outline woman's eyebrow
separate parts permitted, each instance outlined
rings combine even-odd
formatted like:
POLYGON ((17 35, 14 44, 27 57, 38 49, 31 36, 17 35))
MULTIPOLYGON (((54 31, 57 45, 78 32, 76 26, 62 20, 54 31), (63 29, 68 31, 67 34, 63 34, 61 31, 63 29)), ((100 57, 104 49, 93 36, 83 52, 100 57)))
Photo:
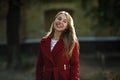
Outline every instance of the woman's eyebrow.
MULTIPOLYGON (((58 18, 63 18, 60 16, 58 16, 58 18)), ((66 17, 64 20, 68 21, 67 20, 66 17)))

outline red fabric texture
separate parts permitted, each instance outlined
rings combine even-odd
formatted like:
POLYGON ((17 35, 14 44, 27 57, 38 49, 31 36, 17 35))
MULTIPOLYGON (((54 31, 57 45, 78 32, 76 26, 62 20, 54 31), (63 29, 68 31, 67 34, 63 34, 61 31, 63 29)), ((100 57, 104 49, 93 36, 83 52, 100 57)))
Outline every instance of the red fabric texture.
POLYGON ((62 39, 59 40, 56 44, 52 51, 50 49, 51 38, 43 38, 40 43, 39 51, 36 64, 36 80, 50 80, 52 76, 52 72, 53 74, 54 80, 80 80, 79 75, 79 70, 80 66, 79 61, 79 51, 78 46, 76 43, 74 48, 73 51, 72 56, 69 61, 65 55, 64 55, 65 53, 63 47, 64 49, 64 44, 62 39), (66 67, 64 70, 64 64, 65 66, 66 64, 65 68, 66 67))

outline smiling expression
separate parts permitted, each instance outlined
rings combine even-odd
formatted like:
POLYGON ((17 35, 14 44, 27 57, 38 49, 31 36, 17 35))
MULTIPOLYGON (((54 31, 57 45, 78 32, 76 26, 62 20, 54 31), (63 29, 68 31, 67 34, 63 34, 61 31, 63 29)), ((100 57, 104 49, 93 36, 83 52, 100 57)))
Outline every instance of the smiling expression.
POLYGON ((60 32, 64 31, 67 27, 68 24, 67 19, 65 15, 66 14, 61 14, 57 16, 54 22, 54 25, 55 31, 59 31, 60 32))

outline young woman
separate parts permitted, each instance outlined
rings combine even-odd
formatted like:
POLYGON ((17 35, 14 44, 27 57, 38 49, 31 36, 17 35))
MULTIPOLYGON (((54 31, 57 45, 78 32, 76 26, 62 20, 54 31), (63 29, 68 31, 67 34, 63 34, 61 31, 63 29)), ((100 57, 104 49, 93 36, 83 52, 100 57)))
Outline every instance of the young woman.
POLYGON ((79 75, 79 66, 80 68, 79 59, 79 44, 76 35, 74 27, 73 20, 69 13, 65 11, 60 11, 55 17, 54 21, 52 23, 50 30, 46 36, 42 38, 41 42, 40 43, 39 52, 36 67, 36 80, 80 80, 79 75))

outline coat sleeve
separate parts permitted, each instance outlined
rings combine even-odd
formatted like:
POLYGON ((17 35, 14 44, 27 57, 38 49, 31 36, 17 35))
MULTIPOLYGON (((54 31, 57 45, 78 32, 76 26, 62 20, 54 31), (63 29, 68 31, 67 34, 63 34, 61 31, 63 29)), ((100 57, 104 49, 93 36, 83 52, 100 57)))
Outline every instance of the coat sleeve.
POLYGON ((36 68, 36 80, 42 80, 42 76, 43 68, 43 59, 41 51, 41 48, 39 47, 38 55, 37 55, 36 68))
POLYGON ((70 80, 80 80, 79 75, 80 66, 79 59, 79 49, 77 43, 75 43, 75 48, 74 46, 73 51, 70 61, 70 80))

